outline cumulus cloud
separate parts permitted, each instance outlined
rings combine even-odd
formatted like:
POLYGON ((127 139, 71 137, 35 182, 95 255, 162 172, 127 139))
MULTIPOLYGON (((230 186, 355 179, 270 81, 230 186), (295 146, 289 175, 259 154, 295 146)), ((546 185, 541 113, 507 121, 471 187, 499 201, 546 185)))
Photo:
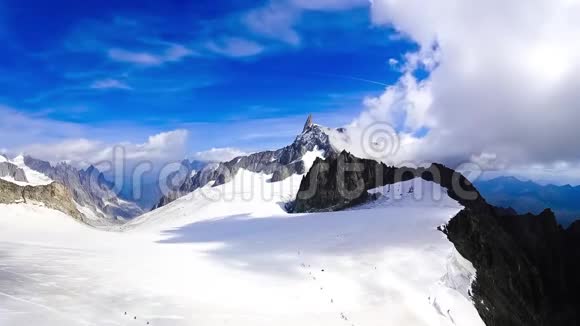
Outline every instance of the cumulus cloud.
POLYGON ((549 165, 558 162, 580 162, 580 153, 578 149, 580 110, 580 44, 576 41, 580 32, 580 3, 568 0, 546 1, 479 1, 459 2, 451 0, 439 1, 413 0, 403 1, 373 0, 372 16, 374 23, 392 25, 401 34, 416 42, 420 48, 417 52, 408 54, 402 63, 403 75, 396 85, 387 88, 381 96, 365 100, 367 108, 352 125, 361 128, 376 120, 389 122, 397 126, 405 142, 395 159, 400 161, 409 160, 443 161, 450 164, 472 159, 490 166, 504 167, 537 164, 549 165), (428 77, 420 81, 415 77, 417 71, 428 71, 428 77))
POLYGON ((69 139, 50 144, 33 144, 22 147, 19 151, 40 159, 46 160, 54 163, 64 161, 83 167, 93 164, 98 165, 115 160, 114 155, 122 155, 121 159, 132 165, 144 161, 150 161, 154 163, 160 163, 173 161, 177 161, 185 156, 188 133, 186 130, 176 130, 165 132, 150 136, 146 142, 140 143, 123 142, 115 144, 109 144, 101 141, 89 140, 84 138, 76 139, 69 139))
POLYGON ((7 146, 9 149, 40 141, 38 140, 52 141, 56 139, 69 138, 79 138, 84 131, 91 131, 91 129, 74 123, 54 120, 39 114, 26 114, 14 108, 0 104, 0 138, 3 146, 7 146))
POLYGON ((193 159, 202 161, 215 162, 224 162, 229 161, 237 157, 247 155, 247 153, 235 148, 227 147, 223 148, 212 148, 208 150, 198 152, 193 155, 193 159))
POLYGON ((295 8, 286 4, 278 3, 271 3, 265 6, 255 9, 247 13, 243 18, 244 23, 249 29, 249 30, 262 36, 282 41, 295 46, 300 43, 300 37, 294 28, 294 26, 299 16, 299 11, 295 8))
POLYGON ((310 11, 332 11, 348 9, 363 6, 369 6, 369 0, 272 0, 261 6, 250 10, 241 16, 242 28, 247 30, 249 33, 262 39, 274 40, 296 47, 301 45, 302 40, 297 28, 304 13, 310 11))

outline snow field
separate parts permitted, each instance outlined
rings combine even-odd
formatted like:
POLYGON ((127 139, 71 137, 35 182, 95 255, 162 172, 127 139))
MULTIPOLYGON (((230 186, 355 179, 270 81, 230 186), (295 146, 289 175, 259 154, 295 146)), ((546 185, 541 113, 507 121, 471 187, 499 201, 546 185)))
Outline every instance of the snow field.
MULTIPOLYGON (((437 227, 446 222, 462 208, 449 199, 434 200, 430 195, 418 200, 408 197, 408 184, 401 185, 401 200, 391 200, 386 189, 376 189, 384 194, 379 200, 348 211, 314 214, 286 214, 282 205, 293 197, 300 184, 301 175, 275 183, 268 182, 269 177, 241 170, 230 183, 216 187, 206 186, 158 210, 146 214, 111 233, 87 227, 58 212, 31 205, 0 205, 0 325, 147 325, 246 325, 250 326, 271 325, 483 325, 467 294, 474 272, 473 267, 458 254, 437 227)), ((421 181, 426 189, 437 190, 432 184, 421 181)))

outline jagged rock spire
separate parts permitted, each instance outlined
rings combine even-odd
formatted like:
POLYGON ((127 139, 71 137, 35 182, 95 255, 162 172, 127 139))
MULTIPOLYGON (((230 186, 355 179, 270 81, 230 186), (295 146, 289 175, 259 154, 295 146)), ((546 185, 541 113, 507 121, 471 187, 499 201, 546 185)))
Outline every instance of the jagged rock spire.
POLYGON ((312 128, 313 123, 312 120, 312 116, 310 113, 309 115, 304 126, 303 131, 303 132, 307 131, 311 126, 312 128))

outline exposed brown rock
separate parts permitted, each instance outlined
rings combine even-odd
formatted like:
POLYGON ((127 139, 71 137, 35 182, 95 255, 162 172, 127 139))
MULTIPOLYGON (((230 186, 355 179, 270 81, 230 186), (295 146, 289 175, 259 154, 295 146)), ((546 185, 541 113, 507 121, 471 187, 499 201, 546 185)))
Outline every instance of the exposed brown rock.
POLYGON ((54 182, 48 185, 34 186, 20 186, 10 182, 6 181, 0 179, 0 204, 29 203, 41 203, 49 208, 60 211, 76 219, 83 221, 83 216, 76 207, 72 195, 66 187, 61 184, 54 182))

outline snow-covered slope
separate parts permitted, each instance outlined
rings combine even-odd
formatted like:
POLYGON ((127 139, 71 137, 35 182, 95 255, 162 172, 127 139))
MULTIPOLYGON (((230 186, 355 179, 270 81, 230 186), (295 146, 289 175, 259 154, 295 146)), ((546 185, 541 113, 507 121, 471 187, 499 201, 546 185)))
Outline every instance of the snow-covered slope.
POLYGON ((170 204, 136 219, 115 232, 103 232, 78 223, 60 213, 29 205, 0 205, 0 325, 146 325, 188 326, 193 325, 292 325, 483 325, 467 294, 474 271, 470 264, 456 253, 453 246, 436 227, 447 221, 462 208, 449 199, 443 190, 421 180, 422 188, 443 193, 442 201, 428 195, 419 200, 408 197, 408 184, 400 185, 402 198, 392 204, 385 189, 377 189, 387 194, 382 200, 346 211, 314 214, 287 214, 283 209, 284 203, 293 197, 300 183, 301 176, 297 175, 272 183, 269 176, 241 170, 230 182, 214 187, 206 186, 170 204))
POLYGON ((382 207, 387 206, 412 206, 429 208, 430 207, 457 207, 458 203, 447 195, 447 190, 432 182, 427 182, 420 178, 416 178, 411 180, 383 186, 369 190, 369 193, 378 194, 378 199, 355 208, 353 209, 382 207))
POLYGON ((25 173, 29 184, 33 186, 49 184, 54 181, 47 176, 30 168, 24 163, 24 159, 23 155, 19 155, 12 160, 12 163, 22 169, 25 173))
MULTIPOLYGON (((225 216, 237 214, 250 214, 254 216, 268 216, 285 213, 284 205, 293 200, 299 188, 303 175, 295 174, 279 182, 272 182, 272 174, 255 173, 241 168, 230 182, 216 187, 213 181, 184 196, 182 200, 163 207, 163 210, 149 212, 127 223, 123 228, 133 228, 139 224, 142 228, 150 228, 159 229, 160 227, 177 226, 192 222, 192 212, 196 212, 195 216, 199 216, 204 219, 221 216, 225 216)), ((322 157, 324 152, 316 148, 312 151, 307 152, 301 157, 305 167, 308 171, 317 157, 322 157)))
POLYGON ((31 169, 24 163, 24 156, 20 155, 16 157, 11 160, 1 155, 0 156, 0 163, 5 162, 13 164, 24 172, 27 181, 20 181, 10 177, 1 177, 6 181, 14 183, 21 186, 25 186, 30 185, 32 186, 45 185, 49 184, 53 182, 49 177, 41 173, 31 169))

